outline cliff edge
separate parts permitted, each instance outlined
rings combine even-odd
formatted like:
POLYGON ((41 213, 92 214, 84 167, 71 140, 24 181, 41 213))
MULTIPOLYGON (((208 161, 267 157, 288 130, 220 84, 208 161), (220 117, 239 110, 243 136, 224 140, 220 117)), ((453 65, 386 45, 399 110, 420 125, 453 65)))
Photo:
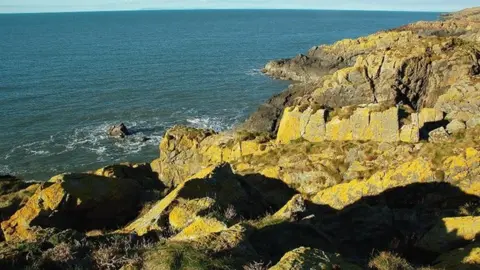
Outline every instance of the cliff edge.
POLYGON ((169 129, 160 143, 158 160, 143 164, 118 164, 83 173, 57 175, 44 183, 27 183, 10 176, 0 177, 0 216, 2 233, 0 240, 0 269, 242 269, 246 270, 317 269, 478 269, 480 265, 480 65, 480 7, 444 16, 437 22, 420 22, 365 37, 312 48, 308 54, 268 63, 263 71, 273 77, 297 81, 285 91, 273 97, 238 128, 224 132, 178 126, 169 129))

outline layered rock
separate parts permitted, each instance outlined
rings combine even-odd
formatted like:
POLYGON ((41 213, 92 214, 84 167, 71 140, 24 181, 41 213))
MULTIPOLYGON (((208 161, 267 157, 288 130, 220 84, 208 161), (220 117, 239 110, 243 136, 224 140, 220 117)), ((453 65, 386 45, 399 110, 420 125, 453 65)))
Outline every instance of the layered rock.
POLYGON ((333 44, 314 47, 305 55, 300 55, 294 58, 272 61, 265 66, 264 72, 276 78, 302 81, 260 107, 240 128, 252 131, 267 131, 276 133, 276 128, 285 107, 308 104, 314 104, 333 108, 372 103, 383 103, 393 106, 397 104, 406 104, 417 110, 428 107, 434 107, 446 113, 458 114, 466 111, 470 118, 476 118, 480 111, 473 98, 477 95, 476 87, 480 71, 478 38, 480 37, 480 24, 477 20, 477 8, 461 12, 454 16, 446 17, 445 21, 431 22, 421 22, 388 31, 383 31, 366 37, 342 40, 333 44))
POLYGON ((377 104, 350 107, 346 107, 336 110, 326 110, 320 109, 316 110, 311 107, 302 110, 303 107, 289 107, 285 109, 277 135, 277 143, 285 144, 302 138, 311 142, 319 142, 327 140, 332 141, 364 141, 395 142, 400 141, 412 143, 418 142, 422 136, 425 138, 431 128, 442 124, 444 117, 444 113, 438 110, 430 108, 423 109, 418 113, 409 113, 407 109, 398 107, 386 108, 377 104))

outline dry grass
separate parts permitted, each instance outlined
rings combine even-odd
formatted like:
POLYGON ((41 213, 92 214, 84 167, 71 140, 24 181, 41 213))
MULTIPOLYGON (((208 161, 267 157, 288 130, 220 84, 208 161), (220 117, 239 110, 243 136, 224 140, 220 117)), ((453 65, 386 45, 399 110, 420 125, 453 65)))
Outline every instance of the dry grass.
POLYGON ((69 244, 65 243, 61 243, 48 250, 41 255, 44 260, 48 260, 59 263, 67 263, 75 259, 75 252, 72 247, 69 244))
POLYGON ((151 243, 145 241, 138 243, 133 243, 127 238, 113 238, 108 241, 100 244, 93 250, 91 255, 93 263, 97 269, 118 269, 125 265, 141 265, 142 259, 140 252, 151 247, 151 243))
POLYGON ((253 262, 247 265, 243 266, 243 270, 268 270, 270 266, 270 264, 266 264, 263 262, 253 262))
POLYGON ((238 215, 236 211, 236 210, 233 205, 228 205, 224 212, 224 216, 227 221, 230 221, 236 218, 238 215))
POLYGON ((371 259, 368 265, 371 269, 382 270, 414 270, 415 268, 411 265, 403 258, 399 257, 397 254, 389 252, 381 252, 376 256, 371 259))

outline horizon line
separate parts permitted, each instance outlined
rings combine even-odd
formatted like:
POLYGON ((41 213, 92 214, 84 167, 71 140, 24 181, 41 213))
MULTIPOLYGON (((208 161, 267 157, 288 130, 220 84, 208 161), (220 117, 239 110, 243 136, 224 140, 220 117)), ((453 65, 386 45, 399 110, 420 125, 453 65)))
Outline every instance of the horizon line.
POLYGON ((245 11, 268 10, 300 11, 354 11, 377 12, 395 12, 438 13, 448 13, 457 12, 454 10, 433 11, 431 10, 400 10, 378 9, 329 9, 307 8, 182 8, 142 8, 138 9, 117 9, 95 10, 87 10, 45 11, 36 11, 14 12, 10 12, 0 11, 0 15, 9 14, 41 14, 74 13, 85 13, 108 12, 125 12, 148 11, 219 11, 226 10, 245 11))

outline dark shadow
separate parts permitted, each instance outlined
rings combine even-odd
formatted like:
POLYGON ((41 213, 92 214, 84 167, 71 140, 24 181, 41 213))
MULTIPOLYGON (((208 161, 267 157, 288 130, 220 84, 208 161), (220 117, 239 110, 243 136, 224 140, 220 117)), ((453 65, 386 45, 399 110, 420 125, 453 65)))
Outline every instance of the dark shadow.
POLYGON ((257 219, 266 215, 265 214, 277 211, 287 203, 296 192, 281 181, 277 179, 268 178, 260 174, 242 175, 235 174, 227 163, 216 168, 209 177, 202 179, 192 179, 185 183, 177 197, 189 200, 209 197, 215 200, 215 205, 206 210, 197 213, 201 216, 207 215, 214 211, 221 214, 229 208, 234 208, 236 216, 231 222, 234 223, 244 219, 257 219))
MULTIPOLYGON (((104 168, 104 173, 110 177, 87 174, 68 174, 63 177, 62 189, 65 193, 60 204, 56 209, 43 211, 31 222, 31 226, 50 227, 61 229, 73 229, 81 232, 98 229, 103 230, 110 230, 122 227, 137 217, 145 203, 159 200, 165 187, 158 179, 158 175, 151 171, 149 164, 134 167, 127 165, 115 165, 104 168)), ((43 188, 44 190, 53 183, 45 183, 43 188)), ((57 197, 63 194, 56 194, 57 197)), ((37 203, 41 205, 42 201, 37 203)))
MULTIPOLYGON (((295 248, 302 246, 337 252, 349 260, 360 265, 366 266, 373 253, 377 251, 391 251, 397 253, 412 263, 420 265, 427 265, 432 263, 441 253, 423 248, 418 243, 432 228, 440 226, 442 218, 459 216, 459 209, 468 204, 474 204, 479 205, 480 200, 478 196, 466 194, 458 188, 447 183, 419 183, 388 190, 379 195, 366 197, 341 210, 335 210, 328 206, 315 204, 311 202, 307 202, 307 210, 298 222, 275 224, 256 231, 250 238, 251 243, 264 261, 276 262, 287 252, 295 248)), ((438 239, 448 239, 448 251, 466 244, 455 232, 448 233, 445 227, 438 235, 438 239)))
POLYGON ((29 183, 10 175, 0 175, 0 196, 11 193, 16 192, 22 189, 26 188, 35 183, 29 183))
POLYGON ((433 122, 429 122, 425 123, 423 127, 421 128, 419 133, 421 141, 422 140, 428 140, 430 132, 436 129, 443 127, 445 128, 449 123, 449 121, 447 120, 443 120, 441 121, 433 122))

